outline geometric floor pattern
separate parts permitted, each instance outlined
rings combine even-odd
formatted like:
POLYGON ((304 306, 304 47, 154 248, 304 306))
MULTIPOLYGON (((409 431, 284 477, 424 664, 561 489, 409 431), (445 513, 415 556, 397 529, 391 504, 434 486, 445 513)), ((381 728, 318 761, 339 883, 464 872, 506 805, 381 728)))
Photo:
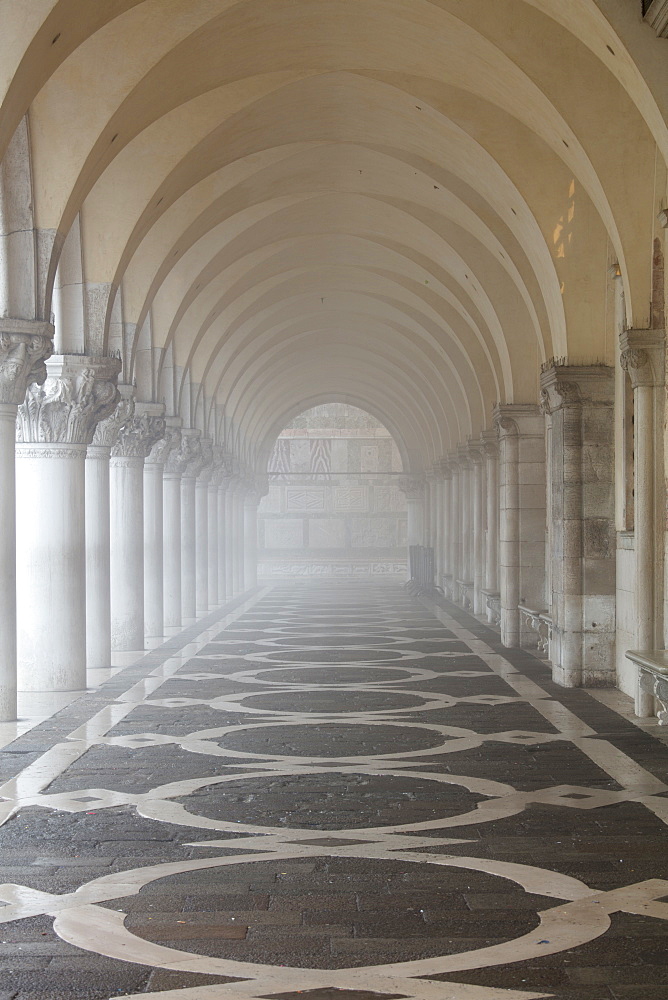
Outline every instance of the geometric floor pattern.
POLYGON ((545 665, 524 651, 503 650, 494 632, 452 604, 417 603, 399 586, 309 584, 267 586, 166 643, 0 753, 0 1000, 106 1000, 118 996, 183 1000, 531 1000, 667 1000, 668 984, 668 748, 587 694, 554 686, 545 665))

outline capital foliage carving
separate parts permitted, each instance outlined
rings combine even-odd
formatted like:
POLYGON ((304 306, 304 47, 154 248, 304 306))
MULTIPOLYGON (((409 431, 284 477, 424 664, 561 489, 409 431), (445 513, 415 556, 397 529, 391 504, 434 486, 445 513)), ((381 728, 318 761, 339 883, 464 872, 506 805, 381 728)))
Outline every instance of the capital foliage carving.
POLYGON ((541 409, 544 414, 550 414, 565 406, 580 405, 584 401, 579 387, 576 382, 561 380, 557 380, 545 386, 541 391, 541 409))
POLYGON ((136 414, 121 427, 117 440, 112 449, 112 457, 145 459, 153 447, 164 435, 166 426, 164 417, 146 413, 136 414))
POLYGON ((94 432, 92 445, 111 448, 115 445, 121 429, 134 417, 135 405, 134 399, 121 397, 112 413, 97 424, 94 432))
POLYGON ((184 433, 180 430, 174 428, 171 433, 174 435, 174 443, 168 455, 165 467, 165 473, 182 475, 191 461, 195 458, 199 444, 198 439, 184 433))
POLYGON ((120 397, 116 382, 121 362, 112 358, 89 358, 65 355, 48 365, 46 381, 41 385, 32 384, 27 389, 25 401, 19 406, 17 416, 17 441, 21 443, 55 443, 88 445, 92 443, 94 432, 98 422, 107 418, 115 409, 120 397))
POLYGON ((148 464, 165 465, 170 453, 174 448, 178 448, 180 441, 180 431, 176 428, 166 426, 164 436, 155 443, 147 456, 146 461, 148 464))
POLYGON ((407 500, 419 500, 423 499, 425 490, 425 482, 422 477, 414 476, 400 478, 398 484, 399 490, 405 494, 407 500))
MULTIPOLYGON (((3 330, 0 324, 0 404, 23 404, 28 386, 33 383, 41 385, 46 381, 47 373, 45 362, 53 353, 53 343, 51 335, 47 332, 34 334, 26 332, 18 332, 3 330)), ((51 331, 51 327, 44 324, 39 325, 46 331, 51 331)))

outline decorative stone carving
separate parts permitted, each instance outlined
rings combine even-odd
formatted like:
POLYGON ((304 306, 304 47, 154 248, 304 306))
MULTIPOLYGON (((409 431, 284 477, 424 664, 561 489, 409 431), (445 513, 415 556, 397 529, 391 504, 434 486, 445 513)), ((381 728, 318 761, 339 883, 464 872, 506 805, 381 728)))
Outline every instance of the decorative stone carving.
POLYGON ((400 490, 406 496, 407 500, 420 500, 424 498, 425 482, 423 478, 418 476, 408 476, 400 478, 398 484, 400 490))
POLYGON ((121 430, 134 416, 135 408, 134 398, 122 396, 111 414, 97 424, 92 441, 93 446, 111 448, 115 445, 121 430))
POLYGON ((168 455, 165 466, 165 472, 169 474, 183 475, 187 467, 194 459, 198 450, 199 442, 197 438, 184 434, 181 430, 174 428, 172 432, 174 436, 174 443, 168 455))
POLYGON ((214 450, 212 440, 207 438, 201 439, 200 462, 200 467, 197 475, 200 482, 208 484, 209 481, 214 471, 214 450))
POLYGON ((180 432, 178 428, 166 426, 164 436, 155 443, 147 456, 146 462, 148 464, 165 466, 169 454, 174 448, 178 448, 180 441, 180 432))
POLYGON ((28 386, 33 383, 41 385, 46 381, 47 373, 45 362, 53 353, 53 328, 50 324, 16 320, 0 320, 0 404, 23 404, 28 386))
POLYGON ((111 454, 113 458, 128 458, 145 459, 155 444, 164 436, 166 427, 164 417, 145 413, 136 414, 120 429, 118 437, 111 454))
POLYGON ((643 386, 662 386, 665 380, 664 363, 665 335, 663 330, 628 329, 620 335, 620 366, 629 376, 633 389, 643 386))
POLYGON ((47 378, 43 385, 28 386, 25 402, 19 406, 17 417, 17 442, 22 443, 52 443, 80 445, 91 445, 96 426, 113 412, 120 398, 116 382, 122 364, 115 358, 98 358, 70 355, 55 357, 46 362, 47 378))
POLYGON ((493 431, 484 431, 481 435, 480 445, 482 453, 486 459, 493 459, 498 458, 498 453, 499 451, 497 434, 493 431))

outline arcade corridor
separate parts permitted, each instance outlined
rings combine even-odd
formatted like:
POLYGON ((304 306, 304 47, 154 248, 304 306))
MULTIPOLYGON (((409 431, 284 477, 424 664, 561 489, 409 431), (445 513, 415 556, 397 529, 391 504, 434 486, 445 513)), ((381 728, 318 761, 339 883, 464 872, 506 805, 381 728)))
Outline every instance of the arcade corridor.
POLYGON ((629 722, 592 693, 553 685, 547 667, 526 651, 502 649, 496 633, 453 604, 425 605, 411 599, 399 585, 319 584, 266 587, 238 599, 167 641, 1 751, 0 1000, 105 1000, 118 996, 153 996, 169 1000, 360 1000, 406 998, 425 1000, 665 1000, 668 976, 665 939, 668 917, 668 746, 645 725, 629 722))

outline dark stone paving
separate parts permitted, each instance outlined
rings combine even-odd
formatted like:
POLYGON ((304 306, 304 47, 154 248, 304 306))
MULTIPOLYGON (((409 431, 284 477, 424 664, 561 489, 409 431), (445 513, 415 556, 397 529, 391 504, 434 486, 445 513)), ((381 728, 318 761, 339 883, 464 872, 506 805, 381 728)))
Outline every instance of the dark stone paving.
MULTIPOLYGON (((668 748, 585 693, 554 686, 545 665, 524 651, 502 649, 495 632, 452 605, 443 605, 453 629, 395 587, 307 586, 274 588, 222 632, 214 629, 219 612, 146 656, 0 753, 3 781, 35 763, 52 747, 73 746, 67 735, 211 627, 213 632, 147 700, 178 699, 178 704, 139 704, 105 733, 114 741, 138 736, 130 745, 77 744, 83 753, 33 792, 22 778, 18 812, 0 827, 0 918, 0 976, 0 1000, 97 1000, 170 991, 197 1000, 198 988, 215 987, 215 999, 235 996, 234 985, 257 974, 223 962, 252 963, 267 970, 257 981, 257 995, 270 1000, 396 1000, 421 996, 420 983, 440 983, 457 1000, 457 983, 489 989, 479 1000, 502 1000, 509 989, 528 1000, 541 994, 565 1000, 668 1000, 668 828, 663 821, 668 788, 620 783, 620 773, 604 769, 614 747, 668 786, 668 748), (36 902, 25 890, 65 897, 98 878, 170 863, 177 868, 129 892, 98 899, 89 913, 123 912, 128 936, 141 948, 171 948, 181 961, 124 961, 101 931, 82 931, 65 941, 54 929, 47 896, 36 902), (541 713, 541 702, 529 703, 456 633, 466 628, 598 734, 576 744, 541 713), (610 910, 610 929, 593 926, 572 946, 558 927, 578 926, 577 910, 548 932, 539 923, 574 898, 627 889, 596 904, 610 910), (581 883, 576 894, 550 890, 551 880, 562 875, 581 883), (24 916, 15 913, 10 885, 35 904, 24 916), (220 964, 182 972, 173 966, 194 957, 220 964), (506 945, 496 962, 463 955, 506 945), (401 962, 432 963, 402 974, 401 962), (604 756, 588 757, 586 743, 596 743, 604 756), (354 987, 339 976, 357 969, 354 987), (450 956, 455 968, 437 967, 450 956)), ((7 784, 0 796, 10 800, 15 790, 7 784)))

